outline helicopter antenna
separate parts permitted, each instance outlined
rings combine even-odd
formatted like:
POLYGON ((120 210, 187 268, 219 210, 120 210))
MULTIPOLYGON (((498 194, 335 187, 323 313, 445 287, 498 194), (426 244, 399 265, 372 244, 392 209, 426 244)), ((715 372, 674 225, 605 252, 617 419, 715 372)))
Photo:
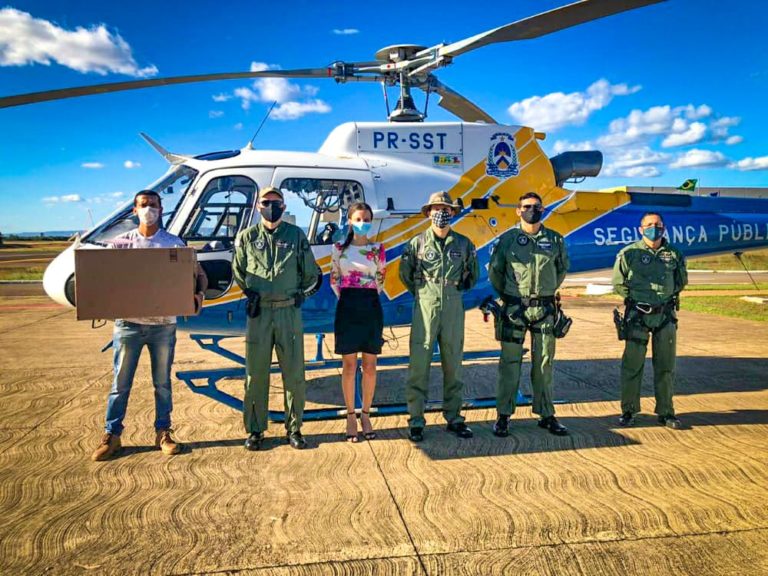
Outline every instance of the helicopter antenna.
POLYGON ((253 142, 257 136, 276 105, 278 100, 274 100, 262 121, 253 136, 249 141, 245 148, 249 150, 253 150, 253 142))
POLYGON ((390 113, 390 108, 388 95, 387 91, 386 82, 382 80, 381 84, 382 86, 385 103, 387 113, 387 117, 389 117, 391 112, 390 113))

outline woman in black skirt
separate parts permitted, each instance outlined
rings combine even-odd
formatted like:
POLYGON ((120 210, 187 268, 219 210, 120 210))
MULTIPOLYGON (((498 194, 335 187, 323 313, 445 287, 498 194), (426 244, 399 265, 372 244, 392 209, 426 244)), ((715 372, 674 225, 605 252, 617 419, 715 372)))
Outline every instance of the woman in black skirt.
POLYGON ((354 203, 348 210, 348 235, 343 242, 334 244, 332 251, 331 286, 339 299, 335 317, 335 353, 342 355, 342 387, 347 410, 346 440, 350 442, 358 442, 357 418, 355 412, 355 377, 358 353, 362 353, 362 398, 361 425, 364 438, 369 440, 375 438, 369 414, 373 399, 376 382, 376 360, 382 349, 383 315, 379 294, 383 288, 385 269, 385 252, 383 244, 370 242, 368 235, 371 230, 373 216, 371 207, 364 203, 354 203))

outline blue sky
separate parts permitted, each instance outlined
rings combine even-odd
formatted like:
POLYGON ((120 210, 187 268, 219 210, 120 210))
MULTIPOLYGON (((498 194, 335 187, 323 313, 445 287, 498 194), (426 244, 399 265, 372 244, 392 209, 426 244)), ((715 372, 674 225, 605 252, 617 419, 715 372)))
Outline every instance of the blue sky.
MULTIPOLYGON (((768 44, 764 38, 768 14, 763 2, 748 0, 672 0, 531 40, 488 46, 455 58, 454 64, 437 72, 439 78, 503 123, 529 125, 549 135, 543 145, 550 155, 566 149, 600 148, 606 156, 603 174, 580 185, 590 189, 619 185, 678 185, 687 178, 699 178, 701 186, 768 186, 768 44)), ((248 70, 253 66, 322 67, 336 60, 371 61, 376 50, 394 43, 434 44, 454 41, 568 3, 554 0, 467 3, 448 0, 415 2, 386 14, 380 2, 325 1, 261 2, 246 1, 64 2, 45 1, 0 2, 0 95, 5 95, 136 78, 248 70)), ((274 97, 280 103, 254 143, 262 149, 316 150, 333 127, 345 121, 385 120, 380 86, 371 83, 338 85, 332 81, 259 83, 234 81, 159 88, 80 98, 0 110, 0 232, 83 229, 113 210, 117 203, 162 175, 167 164, 137 136, 143 130, 172 151, 195 154, 242 147, 251 137, 274 97)), ((432 103, 430 120, 455 120, 432 103)))

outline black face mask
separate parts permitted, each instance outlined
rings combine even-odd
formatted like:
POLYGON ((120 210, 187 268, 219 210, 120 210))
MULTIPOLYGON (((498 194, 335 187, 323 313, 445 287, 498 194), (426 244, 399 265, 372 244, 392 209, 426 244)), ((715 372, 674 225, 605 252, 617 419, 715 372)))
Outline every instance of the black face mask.
POLYGON ((522 212, 522 218, 525 222, 529 224, 533 224, 538 223, 541 219, 543 215, 542 211, 530 209, 522 212))
POLYGON ((267 221, 271 223, 277 222, 282 216, 284 212, 284 207, 278 202, 272 202, 266 207, 260 207, 259 212, 263 218, 267 221))

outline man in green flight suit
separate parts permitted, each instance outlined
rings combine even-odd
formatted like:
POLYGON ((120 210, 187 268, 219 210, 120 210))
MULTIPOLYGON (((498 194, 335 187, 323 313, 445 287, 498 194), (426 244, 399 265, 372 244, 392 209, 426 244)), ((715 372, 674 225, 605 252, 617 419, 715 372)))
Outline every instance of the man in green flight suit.
POLYGON ((414 295, 413 319, 410 336, 410 360, 406 394, 409 416, 409 438, 416 443, 422 441, 425 424, 424 412, 427 399, 429 374, 435 341, 439 343, 444 383, 443 416, 448 423, 447 430, 462 438, 471 438, 473 434, 460 412, 463 402, 463 384, 460 374, 463 357, 465 315, 462 300, 462 292, 471 289, 477 281, 479 272, 475 246, 467 237, 452 230, 450 226, 450 219, 459 213, 460 206, 453 203, 447 192, 435 192, 422 208, 422 214, 433 222, 428 230, 415 237, 406 245, 401 258, 399 273, 400 278, 410 293, 414 295))
POLYGON ((276 351, 284 387, 285 425, 289 443, 293 448, 303 449, 307 444, 300 431, 305 401, 304 357, 301 307, 305 291, 316 284, 320 271, 315 261, 305 234, 299 227, 281 220, 285 207, 283 194, 278 188, 268 187, 260 191, 257 206, 262 218, 259 223, 238 233, 233 264, 234 280, 247 296, 246 361, 245 395, 243 408, 245 430, 249 434, 244 447, 249 450, 260 450, 268 424, 268 410, 270 369, 273 347, 276 351))
POLYGON ((496 339, 502 341, 497 392, 497 419, 492 432, 499 437, 507 437, 509 433, 509 419, 514 412, 521 371, 524 341, 527 332, 531 332, 531 378, 533 393, 533 413, 540 415, 538 425, 556 435, 567 435, 569 430, 556 420, 553 402, 553 366, 556 338, 554 334, 556 310, 555 294, 565 278, 570 263, 562 235, 542 225, 543 206, 541 197, 533 191, 521 195, 516 213, 520 219, 520 227, 511 230, 502 236, 492 254, 489 266, 489 281, 505 302, 496 321, 496 339))
POLYGON ((641 219, 639 230, 642 234, 642 239, 624 248, 617 255, 613 271, 613 283, 616 293, 624 297, 626 308, 620 337, 626 340, 621 369, 621 409, 620 426, 631 426, 634 421, 634 415, 640 411, 640 393, 648 341, 652 339, 652 361, 654 370, 655 410, 659 423, 673 429, 680 429, 681 423, 674 411, 673 401, 675 374, 677 320, 676 310, 679 294, 688 282, 685 256, 664 238, 664 224, 660 213, 647 212, 641 219))

